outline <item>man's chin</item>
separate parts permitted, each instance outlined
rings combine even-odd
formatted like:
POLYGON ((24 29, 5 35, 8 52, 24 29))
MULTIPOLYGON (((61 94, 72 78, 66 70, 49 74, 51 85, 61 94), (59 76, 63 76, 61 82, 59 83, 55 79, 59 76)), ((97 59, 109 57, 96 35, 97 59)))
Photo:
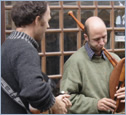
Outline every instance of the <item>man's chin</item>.
POLYGON ((43 37, 38 36, 40 37, 36 37, 35 39, 37 42, 41 42, 41 40, 45 37, 42 36, 43 37))
POLYGON ((95 47, 94 51, 97 52, 103 51, 102 50, 102 48, 98 48, 96 49, 95 47))
POLYGON ((104 47, 101 47, 96 50, 101 51, 102 51, 102 48, 104 47))
POLYGON ((102 48, 98 49, 95 49, 95 53, 97 54, 101 54, 102 48))

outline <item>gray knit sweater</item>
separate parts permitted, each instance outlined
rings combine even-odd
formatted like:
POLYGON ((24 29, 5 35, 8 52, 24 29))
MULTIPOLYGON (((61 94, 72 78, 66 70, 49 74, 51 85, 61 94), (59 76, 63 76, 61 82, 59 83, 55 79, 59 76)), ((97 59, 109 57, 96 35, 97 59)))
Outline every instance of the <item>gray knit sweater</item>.
MULTIPOLYGON (((42 111, 49 109, 54 103, 55 101, 55 99, 51 91, 51 89, 49 85, 45 82, 43 82, 43 76, 41 72, 40 59, 40 58, 37 51, 38 44, 37 43, 34 39, 22 32, 15 31, 11 33, 11 34, 5 41, 2 45, 1 54, 1 70, 2 76, 6 82, 10 85, 15 92, 18 92, 18 96, 19 95, 26 106, 27 108, 29 103, 34 107, 42 111)), ((19 114, 26 113, 26 111, 16 103, 2 90, 1 95, 1 113, 4 114, 19 114)))

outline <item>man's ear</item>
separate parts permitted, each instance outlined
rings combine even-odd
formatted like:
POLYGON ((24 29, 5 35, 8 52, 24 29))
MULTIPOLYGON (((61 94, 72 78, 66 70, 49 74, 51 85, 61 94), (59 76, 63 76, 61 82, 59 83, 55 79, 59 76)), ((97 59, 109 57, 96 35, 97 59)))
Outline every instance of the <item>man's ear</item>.
POLYGON ((34 23, 35 21, 35 25, 39 25, 41 20, 40 17, 41 16, 36 16, 34 23))
POLYGON ((85 41, 88 41, 88 37, 87 34, 84 34, 84 37, 85 41))

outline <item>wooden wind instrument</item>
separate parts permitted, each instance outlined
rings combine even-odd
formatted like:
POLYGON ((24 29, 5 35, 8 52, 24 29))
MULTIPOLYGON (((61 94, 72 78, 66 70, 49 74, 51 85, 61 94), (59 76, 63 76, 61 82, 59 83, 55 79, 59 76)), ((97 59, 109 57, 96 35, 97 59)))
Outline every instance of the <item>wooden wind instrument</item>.
MULTIPOLYGON (((116 66, 118 62, 113 58, 107 50, 103 47, 103 51, 104 51, 106 56, 112 64, 114 68, 116 66)), ((84 31, 86 31, 84 29, 84 25, 79 21, 77 19, 74 15, 72 11, 69 11, 68 14, 73 17, 73 18, 77 23, 80 28, 84 31)))
MULTIPOLYGON (((122 59, 118 62, 114 59, 108 51, 103 47, 103 50, 106 56, 110 62, 113 66, 114 68, 110 76, 109 85, 110 98, 116 101, 116 106, 117 106, 114 112, 114 113, 116 112, 120 112, 125 109, 125 103, 120 103, 120 100, 115 98, 114 95, 115 94, 117 89, 121 88, 119 87, 124 87, 125 85, 125 58, 122 59), (118 86, 118 87, 116 90, 116 86, 118 86)), ((80 28, 84 31, 84 25, 79 21, 77 19, 74 15, 72 11, 69 11, 68 13, 76 22, 80 28)))

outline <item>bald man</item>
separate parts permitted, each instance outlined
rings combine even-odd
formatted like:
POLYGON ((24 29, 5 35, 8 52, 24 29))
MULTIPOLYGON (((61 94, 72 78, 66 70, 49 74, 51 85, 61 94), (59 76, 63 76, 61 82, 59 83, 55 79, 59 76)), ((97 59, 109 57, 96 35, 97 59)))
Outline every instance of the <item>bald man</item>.
MULTIPOLYGON (((102 50, 102 49, 105 45, 107 42, 107 30, 105 25, 103 21, 98 17, 93 16, 93 17, 88 18, 85 23, 85 30, 84 37, 86 41, 85 45, 83 46, 75 53, 68 59, 64 66, 64 73, 61 82, 60 90, 63 91, 70 93, 71 95, 70 99, 72 103, 72 107, 69 109, 69 113, 72 114, 98 114, 102 113, 105 114, 112 112, 113 112, 116 107, 116 102, 109 97, 109 78, 113 68, 112 64, 109 61, 102 50)), ((118 98, 124 98, 120 101, 125 103, 125 88, 122 88, 114 95, 118 98)), ((120 59, 116 54, 112 53, 111 54, 118 62, 120 59)))

